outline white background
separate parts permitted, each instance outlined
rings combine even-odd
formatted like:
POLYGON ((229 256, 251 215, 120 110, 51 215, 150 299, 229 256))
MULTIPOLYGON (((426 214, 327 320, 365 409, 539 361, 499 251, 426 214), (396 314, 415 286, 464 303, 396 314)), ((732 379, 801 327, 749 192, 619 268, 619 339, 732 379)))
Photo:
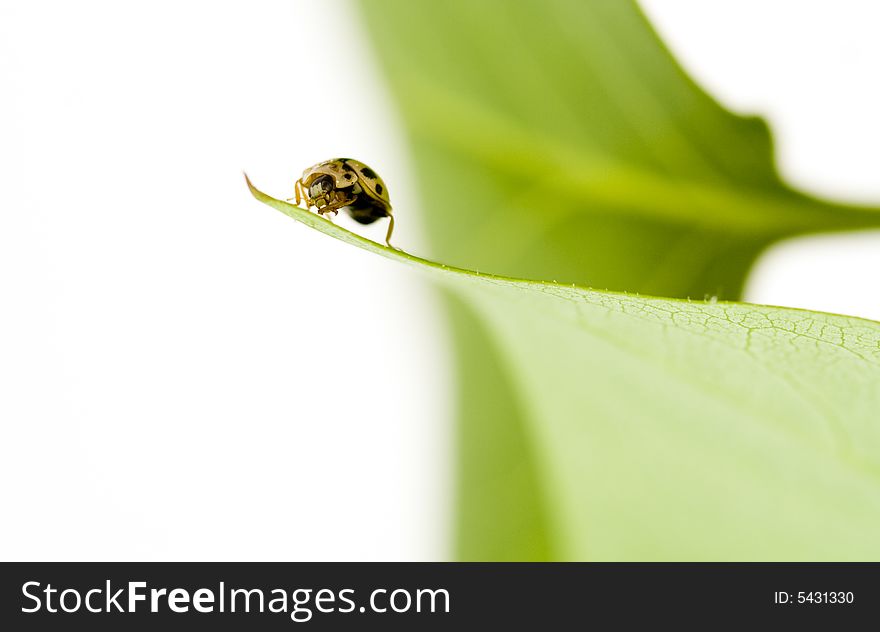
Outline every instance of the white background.
MULTIPOLYGON (((876 36, 880 20, 880 4, 867 0, 643 0, 639 2, 669 46, 696 81, 727 106, 740 113, 759 113, 768 119, 773 130, 780 171, 789 182, 806 191, 844 201, 880 204, 880 39, 876 36)), ((781 244, 764 254, 747 287, 746 296, 753 302, 809 308, 880 319, 880 232, 802 238, 781 244)))
MULTIPOLYGON (((248 197, 240 174, 243 168, 268 192, 287 196, 301 168, 328 157, 351 154, 376 167, 389 184, 398 215, 398 243, 424 253, 424 239, 406 211, 416 205, 408 159, 392 106, 356 17, 342 1, 258 2, 0 2, 0 498, 0 559, 440 559, 448 556, 450 488, 450 354, 436 299, 418 275, 310 231, 248 197)), ((847 199, 880 202, 878 5, 866 2, 651 1, 643 4, 688 70, 735 111, 765 113, 774 127, 782 173, 804 189, 847 199)), ((752 300, 880 317, 880 235, 813 238, 780 246, 764 258, 748 292, 752 300)), ((385 226, 356 227, 381 240, 385 226)))

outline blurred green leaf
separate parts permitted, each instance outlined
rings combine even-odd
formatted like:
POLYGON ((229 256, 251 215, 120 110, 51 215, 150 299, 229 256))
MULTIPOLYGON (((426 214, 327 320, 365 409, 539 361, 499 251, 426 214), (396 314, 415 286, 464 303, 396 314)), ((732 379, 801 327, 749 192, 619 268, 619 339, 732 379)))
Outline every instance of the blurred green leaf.
MULTIPOLYGON (((791 190, 776 175, 769 132, 762 119, 732 115, 696 86, 674 61, 633 2, 622 0, 361 0, 362 13, 400 109, 421 189, 432 257, 451 264, 525 279, 548 280, 672 297, 739 299, 748 270, 766 245, 790 235, 878 226, 877 210, 825 202, 791 190)), ((791 514, 825 524, 820 491, 800 489, 795 482, 814 479, 790 449, 771 456, 769 438, 762 459, 739 443, 755 439, 745 429, 729 438, 727 448, 706 453, 730 467, 678 480, 672 475, 696 472, 676 466, 700 459, 698 438, 722 432, 715 420, 749 419, 747 428, 761 427, 765 416, 748 417, 735 401, 699 408, 691 397, 674 413, 661 407, 665 383, 676 380, 672 361, 686 352, 670 348, 668 360, 659 355, 653 383, 641 368, 610 381, 605 365, 583 357, 574 365, 553 344, 532 350, 527 339, 517 340, 509 324, 496 332, 501 315, 476 300, 448 301, 458 349, 459 409, 458 556, 463 559, 627 558, 819 555, 830 550, 805 524, 789 546, 772 551, 788 521, 759 515, 784 487, 801 508, 791 514), (724 488, 701 489, 710 482, 735 484, 736 495, 724 488), (591 464, 574 465, 568 451, 579 451, 591 464), (584 500, 581 504, 559 490, 576 487, 584 500), (668 468, 669 476, 654 480, 651 467, 668 468), (644 494, 636 494, 636 478, 643 476, 644 494), (627 437, 610 432, 616 422, 627 437), (575 373, 559 377, 562 365, 575 373), (649 452, 653 441, 663 454, 649 452), (548 442, 551 431, 562 443, 548 442)), ((760 387, 760 373, 734 375, 747 365, 725 365, 727 356, 706 345, 705 373, 741 383, 743 400, 760 387)), ((841 414, 826 402, 812 412, 836 428, 841 414)), ((590 353, 623 370, 590 344, 571 341, 571 352, 590 353)), ((535 314, 526 308, 503 321, 527 321, 535 314)))
MULTIPOLYGON (((478 311, 503 358, 526 420, 532 471, 540 473, 540 508, 546 527, 541 538, 527 542, 499 528, 499 541, 563 559, 621 560, 744 559, 880 559, 880 540, 875 536, 880 519, 880 323, 842 316, 745 304, 651 298, 549 283, 510 279, 445 266, 376 244, 309 212, 251 189, 256 198, 297 220, 345 242, 416 267, 444 284, 478 311)), ((481 446, 485 452, 512 447, 509 441, 481 446)), ((503 546, 487 549, 486 555, 506 556, 503 546)))
POLYGON ((796 234, 877 226, 879 216, 874 210, 824 203, 793 191, 781 183, 773 165, 770 138, 763 120, 731 115, 695 86, 673 61, 632 3, 618 0, 363 0, 364 14, 397 99, 411 140, 436 258, 450 263, 532 279, 551 279, 667 296, 736 297, 755 254, 772 240, 796 234))

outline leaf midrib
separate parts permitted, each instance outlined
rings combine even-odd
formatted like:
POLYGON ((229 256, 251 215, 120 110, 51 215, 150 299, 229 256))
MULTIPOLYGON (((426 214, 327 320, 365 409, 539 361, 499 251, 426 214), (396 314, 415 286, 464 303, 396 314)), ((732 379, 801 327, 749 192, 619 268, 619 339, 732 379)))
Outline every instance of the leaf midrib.
POLYGON ((780 194, 757 187, 737 187, 727 182, 699 181, 628 164, 577 148, 561 140, 534 131, 528 132, 505 116, 462 95, 439 89, 417 75, 408 75, 401 80, 413 86, 406 98, 416 119, 409 122, 412 134, 434 144, 472 156, 526 187, 546 190, 567 203, 558 205, 578 213, 632 217, 728 232, 734 231, 763 238, 787 235, 847 230, 880 226, 880 209, 869 206, 836 203, 808 196, 779 184, 780 194), (447 113, 442 117, 435 116, 438 109, 447 113), (467 121, 478 122, 465 127, 467 121))

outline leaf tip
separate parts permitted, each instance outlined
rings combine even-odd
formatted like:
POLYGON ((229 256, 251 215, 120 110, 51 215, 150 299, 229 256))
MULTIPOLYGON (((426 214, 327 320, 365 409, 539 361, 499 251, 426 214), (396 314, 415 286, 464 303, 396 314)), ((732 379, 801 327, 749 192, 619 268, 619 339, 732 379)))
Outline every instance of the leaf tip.
POLYGON ((253 184, 249 178, 248 174, 242 169, 242 174, 244 177, 247 185, 252 195, 253 195, 259 199, 259 194, 261 193, 253 184))

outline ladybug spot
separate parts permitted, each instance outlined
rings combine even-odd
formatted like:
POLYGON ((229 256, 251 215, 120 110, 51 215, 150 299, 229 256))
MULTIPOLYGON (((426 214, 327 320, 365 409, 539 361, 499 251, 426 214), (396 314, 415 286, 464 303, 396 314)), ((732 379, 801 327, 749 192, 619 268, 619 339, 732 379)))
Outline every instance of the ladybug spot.
POLYGON ((362 170, 362 174, 369 178, 373 179, 377 179, 377 174, 371 169, 368 167, 364 167, 362 170))
POLYGON ((383 189, 382 185, 377 183, 375 186, 375 189, 377 193, 381 195, 383 193, 383 189))
POLYGON ((353 178, 354 176, 350 173, 345 173, 345 175, 344 177, 348 180, 354 179, 353 178))

